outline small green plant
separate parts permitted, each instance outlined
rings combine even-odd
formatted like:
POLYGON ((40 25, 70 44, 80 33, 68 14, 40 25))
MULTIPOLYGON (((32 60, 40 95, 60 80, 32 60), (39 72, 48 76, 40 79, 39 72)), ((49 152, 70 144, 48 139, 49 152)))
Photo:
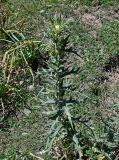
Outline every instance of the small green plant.
POLYGON ((14 71, 15 73, 16 68, 20 67, 22 68, 23 66, 25 70, 25 67, 23 65, 24 63, 27 67, 27 68, 31 74, 33 78, 33 82, 34 80, 33 72, 32 70, 30 66, 29 67, 28 59, 31 55, 30 51, 24 52, 26 51, 25 49, 34 42, 29 40, 25 40, 25 38, 23 34, 18 32, 19 31, 13 30, 8 30, 2 29, 5 35, 6 36, 8 36, 4 39, 0 39, 2 41, 8 41, 6 42, 10 43, 10 47, 5 53, 3 57, 3 61, 2 62, 3 66, 3 70, 4 78, 7 79, 7 83, 9 83, 9 82, 12 77, 11 77, 13 73, 14 71), (22 67, 21 65, 22 62, 22 67))
POLYGON ((51 48, 49 47, 50 58, 48 67, 50 68, 47 71, 43 70, 44 74, 42 72, 43 78, 46 82, 44 81, 47 97, 47 101, 46 99, 43 103, 48 106, 48 114, 51 120, 53 120, 53 123, 51 127, 49 136, 46 145, 48 149, 53 149, 57 146, 60 151, 60 147, 62 153, 59 158, 64 157, 67 159, 71 160, 75 159, 77 154, 80 158, 82 156, 81 149, 78 136, 79 136, 75 124, 76 121, 81 121, 83 122, 80 117, 74 117, 73 113, 75 113, 75 108, 78 104, 78 100, 76 99, 74 95, 76 88, 76 87, 73 83, 73 77, 80 72, 80 68, 78 67, 77 63, 72 61, 78 56, 76 52, 69 46, 69 35, 67 36, 64 35, 64 24, 61 17, 56 18, 55 16, 55 20, 51 20, 51 29, 49 33, 50 33, 51 41, 51 48), (51 105, 53 107, 49 108, 51 105))
POLYGON ((2 29, 3 32, 6 37, 2 39, 0 39, 0 41, 4 41, 8 43, 9 48, 3 55, 2 65, 2 69, 5 81, 6 79, 8 83, 17 77, 18 73, 20 78, 20 75, 24 74, 24 76, 28 76, 30 74, 31 75, 33 84, 34 84, 35 77, 34 76, 34 72, 36 72, 39 67, 47 67, 46 62, 48 58, 47 52, 43 54, 44 47, 42 45, 40 41, 38 41, 28 40, 21 32, 14 30, 8 30, 2 29))

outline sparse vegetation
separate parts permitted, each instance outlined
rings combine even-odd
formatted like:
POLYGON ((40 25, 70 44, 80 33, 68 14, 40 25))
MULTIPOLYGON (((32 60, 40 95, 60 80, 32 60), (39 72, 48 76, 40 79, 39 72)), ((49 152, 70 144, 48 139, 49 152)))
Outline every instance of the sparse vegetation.
POLYGON ((30 160, 34 159, 47 160, 79 160, 118 160, 119 154, 119 96, 118 92, 119 62, 119 43, 118 39, 119 33, 119 7, 118 0, 83 0, 79 1, 69 0, 30 0, 26 1, 10 0, 1 0, 0 3, 0 160, 30 160))

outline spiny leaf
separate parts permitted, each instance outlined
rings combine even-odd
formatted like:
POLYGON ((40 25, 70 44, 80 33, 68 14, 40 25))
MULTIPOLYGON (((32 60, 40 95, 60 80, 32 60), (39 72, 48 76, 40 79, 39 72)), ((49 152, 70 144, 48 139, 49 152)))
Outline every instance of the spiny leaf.
POLYGON ((66 114, 70 123, 73 129, 73 123, 71 117, 71 113, 70 115, 69 108, 68 107, 64 107, 65 111, 66 114))

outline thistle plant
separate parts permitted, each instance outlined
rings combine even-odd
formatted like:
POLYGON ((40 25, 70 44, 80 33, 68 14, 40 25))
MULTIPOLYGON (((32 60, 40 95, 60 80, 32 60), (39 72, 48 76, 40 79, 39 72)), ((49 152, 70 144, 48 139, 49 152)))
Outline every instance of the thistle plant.
POLYGON ((42 79, 44 79, 44 91, 42 88, 41 92, 43 96, 44 93, 45 100, 41 103, 48 107, 47 108, 47 113, 52 123, 47 142, 47 148, 52 149, 56 147, 61 148, 62 152, 61 156, 65 157, 64 158, 68 157, 69 160, 73 160, 77 153, 75 152, 79 151, 81 156, 81 154, 79 144, 78 135, 75 124, 75 121, 79 119, 78 117, 76 118, 73 116, 74 108, 78 103, 78 102, 73 95, 75 91, 76 87, 74 86, 72 78, 74 78, 76 73, 77 75, 80 70, 80 68, 75 64, 77 63, 72 62, 74 57, 78 56, 76 52, 70 47, 69 46, 69 40, 70 36, 68 35, 64 36, 64 25, 62 20, 61 17, 60 18, 56 18, 53 20, 51 20, 51 25, 50 36, 51 40, 49 43, 48 48, 50 56, 49 65, 48 64, 49 69, 47 70, 43 70, 42 75, 42 79))
POLYGON ((71 160, 92 158, 93 159, 112 159, 112 152, 110 155, 110 148, 117 147, 117 144, 113 146, 114 142, 112 137, 114 136, 114 130, 109 126, 111 124, 105 123, 104 119, 101 114, 97 110, 97 108, 92 110, 88 110, 88 107, 83 105, 83 110, 85 106, 85 110, 82 111, 82 107, 76 97, 77 90, 75 83, 75 76, 79 74, 81 70, 79 66, 75 61, 78 55, 76 51, 73 50, 69 42, 70 36, 69 34, 66 35, 65 27, 64 23, 60 17, 53 20, 51 20, 50 30, 48 32, 49 37, 48 38, 48 44, 46 44, 46 50, 49 54, 48 69, 44 69, 40 72, 43 83, 41 87, 40 94, 41 102, 46 108, 45 112, 49 117, 51 125, 49 132, 47 132, 48 136, 46 147, 51 154, 53 150, 53 155, 58 159, 71 160), (110 139, 110 134, 111 136, 111 142, 110 139))

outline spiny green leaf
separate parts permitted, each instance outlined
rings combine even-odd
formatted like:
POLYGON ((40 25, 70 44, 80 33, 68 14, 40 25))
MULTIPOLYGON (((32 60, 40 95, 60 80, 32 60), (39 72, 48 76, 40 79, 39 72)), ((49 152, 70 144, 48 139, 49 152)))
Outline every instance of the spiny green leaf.
POLYGON ((73 129, 73 125, 70 112, 69 113, 69 108, 68 107, 64 107, 65 111, 66 114, 70 123, 73 129))

